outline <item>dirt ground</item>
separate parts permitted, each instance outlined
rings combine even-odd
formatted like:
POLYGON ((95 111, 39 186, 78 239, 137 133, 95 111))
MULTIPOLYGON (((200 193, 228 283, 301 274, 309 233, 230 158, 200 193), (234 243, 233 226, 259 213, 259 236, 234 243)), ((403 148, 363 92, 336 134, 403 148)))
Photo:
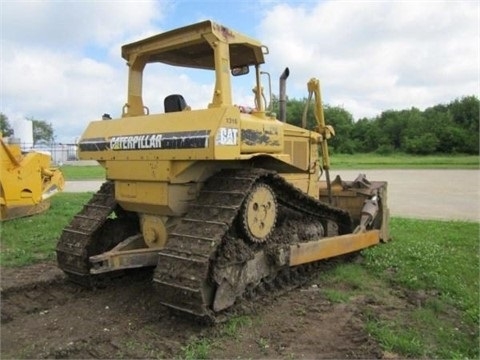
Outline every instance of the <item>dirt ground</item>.
POLYGON ((248 323, 239 321, 236 330, 233 322, 214 325, 199 324, 191 320, 180 318, 158 303, 149 274, 141 273, 130 274, 114 280, 103 289, 87 290, 69 282, 53 263, 43 263, 19 269, 3 269, 1 273, 1 358, 173 358, 188 357, 193 344, 201 344, 202 339, 209 339, 209 358, 239 358, 394 358, 395 354, 384 353, 366 331, 364 314, 370 311, 389 313, 405 309, 409 303, 393 295, 390 300, 361 297, 354 298, 342 303, 331 303, 322 292, 321 277, 317 277, 302 287, 284 293, 237 305, 237 313, 247 315, 237 319, 250 319, 248 323))
MULTIPOLYGON (((208 339, 208 357, 225 359, 242 358, 298 359, 325 358, 331 359, 356 358, 397 358, 396 354, 382 352, 380 347, 369 335, 366 329, 366 314, 373 313, 378 317, 387 319, 411 309, 421 299, 385 289, 379 292, 379 296, 358 296, 341 303, 330 302, 324 291, 321 273, 302 287, 237 306, 237 312, 248 316, 238 317, 239 321, 207 326, 174 315, 159 303, 148 274, 133 274, 114 280, 103 289, 87 290, 68 282, 54 263, 43 263, 19 269, 1 269, 1 345, 0 358, 75 358, 79 359, 108 358, 193 358, 202 347, 202 339, 208 339)), ((431 214, 457 219, 464 219, 466 214, 478 221, 478 201, 471 201, 479 198, 478 186, 456 186, 468 179, 478 185, 479 171, 464 175, 453 172, 441 172, 443 174, 402 172, 393 173, 390 197, 393 215, 402 216, 406 214, 423 218, 423 214, 412 213, 412 202, 419 209, 428 208, 431 214), (437 178, 428 189, 421 187, 421 179, 434 174, 437 178), (394 185, 395 179, 410 185, 410 192, 401 191, 401 184, 394 185), (458 191, 451 191, 447 184, 453 184, 458 191), (465 195, 462 189, 477 189, 465 195), (455 194, 453 198, 446 198, 447 194, 455 194), (456 210, 453 215, 446 210, 456 210), (428 201, 437 201, 431 205, 428 201)), ((353 178, 349 172, 344 178, 353 178)))

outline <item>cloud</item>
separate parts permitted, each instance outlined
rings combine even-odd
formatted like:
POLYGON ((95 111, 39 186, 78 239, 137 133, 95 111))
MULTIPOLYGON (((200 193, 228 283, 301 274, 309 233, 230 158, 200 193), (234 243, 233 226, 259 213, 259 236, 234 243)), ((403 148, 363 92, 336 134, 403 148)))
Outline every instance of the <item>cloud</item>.
POLYGON ((79 58, 68 54, 36 49, 21 48, 14 51, 9 56, 10 60, 2 64, 3 77, 2 88, 3 105, 2 110, 10 119, 12 113, 16 116, 31 117, 53 123, 56 134, 63 134, 72 139, 81 134, 79 128, 85 127, 87 121, 98 117, 103 108, 108 107, 117 96, 116 95, 123 87, 115 69, 110 65, 88 58, 79 58))
MULTIPOLYGON (((89 121, 96 119, 106 112, 118 117, 126 100, 127 68, 119 53, 121 45, 173 28, 195 22, 201 14, 209 14, 221 23, 260 40, 269 46, 270 54, 263 69, 271 72, 273 85, 286 65, 291 71, 287 90, 290 97, 300 98, 306 95, 306 83, 310 77, 320 77, 325 103, 342 106, 357 118, 378 115, 382 110, 430 106, 479 92, 479 4, 470 1, 440 2, 295 1, 287 2, 262 0, 255 6, 248 2, 236 4, 234 12, 231 7, 218 8, 217 2, 156 1, 15 1, 1 0, 0 111, 12 120, 28 116, 52 122, 59 141, 70 142, 80 135, 89 121)), ((163 112, 163 98, 172 93, 182 93, 192 108, 204 108, 211 101, 213 82, 211 74, 197 74, 190 70, 148 65, 145 77, 145 103, 153 113, 163 112)), ((234 79, 234 103, 253 106, 250 80, 234 79)))
POLYGON ((158 21, 162 19, 164 13, 161 7, 162 2, 140 1, 27 1, 5 1, 2 5, 2 27, 4 40, 17 43, 28 44, 39 44, 43 47, 55 47, 63 49, 75 49, 87 45, 107 45, 131 33, 138 33, 151 26, 154 20, 158 21))
POLYGON ((374 2, 326 1, 315 4, 279 4, 266 11, 264 19, 258 27, 258 34, 262 34, 262 41, 269 46, 270 54, 267 60, 272 68, 279 74, 284 66, 289 66, 291 71, 290 90, 295 94, 299 94, 310 77, 319 77, 322 81, 325 100, 332 105, 342 105, 356 117, 374 116, 387 109, 431 106, 441 102, 447 102, 464 95, 478 94, 479 45, 478 41, 479 3, 466 1, 460 2, 374 2))
POLYGON ((126 99, 126 68, 124 62, 120 57, 120 45, 127 39, 136 39, 139 34, 151 34, 157 32, 154 21, 161 20, 167 10, 163 2, 149 1, 96 2, 92 1, 80 2, 36 1, 4 1, 2 5, 2 54, 0 66, 2 78, 1 87, 1 112, 7 115, 12 121, 16 118, 31 117, 53 123, 59 141, 70 142, 79 136, 89 121, 97 119, 105 112, 116 112, 120 114, 121 107, 126 99))

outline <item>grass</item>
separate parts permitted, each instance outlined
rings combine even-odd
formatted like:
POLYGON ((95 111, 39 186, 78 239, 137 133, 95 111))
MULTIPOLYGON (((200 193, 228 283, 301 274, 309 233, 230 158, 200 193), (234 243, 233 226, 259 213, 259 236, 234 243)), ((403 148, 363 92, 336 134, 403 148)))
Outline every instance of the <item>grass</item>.
POLYGON ((479 358, 479 347, 479 240, 480 223, 471 222, 450 222, 397 219, 393 218, 391 231, 395 240, 382 246, 364 250, 365 261, 364 266, 368 278, 374 277, 392 289, 401 293, 414 305, 412 311, 404 311, 389 319, 370 314, 367 318, 367 329, 385 349, 407 357, 448 358, 479 358))
POLYGON ((479 243, 480 223, 453 221, 449 222, 396 219, 392 222, 392 232, 396 239, 385 246, 373 248, 363 251, 367 260, 366 267, 381 278, 397 286, 413 291, 420 291, 438 294, 442 301, 458 309, 463 312, 465 321, 478 323, 479 315, 479 255, 480 247, 479 243))
POLYGON ((161 352, 157 351, 154 345, 147 342, 143 340, 134 339, 132 338, 125 343, 126 350, 119 350, 115 355, 116 358, 127 359, 132 359, 130 353, 136 354, 140 353, 143 354, 144 358, 153 359, 165 359, 165 355, 161 352))
POLYGON ((369 154, 335 154, 331 155, 331 165, 333 169, 480 169, 480 156, 466 155, 436 155, 416 156, 404 154, 378 155, 380 154, 367 153, 369 154))
MULTIPOLYGON (((367 331, 387 351, 397 354, 401 357, 444 358, 479 358, 479 315, 480 222, 430 221, 396 218, 391 218, 392 242, 362 251, 363 262, 341 264, 319 275, 321 290, 327 299, 333 302, 347 303, 360 296, 370 299, 362 309, 367 331)), ((33 217, 14 220, 2 224, 0 258, 2 266, 20 266, 53 259, 55 246, 63 228, 90 198, 91 194, 61 193, 52 198, 52 207, 47 213, 33 217)), ((254 320, 250 317, 233 317, 215 335, 207 338, 194 338, 182 348, 182 358, 207 358, 213 346, 223 338, 241 338, 242 334, 250 331, 254 320)), ((258 339, 257 345, 266 351, 268 343, 265 339, 258 339)), ((297 308, 298 316, 304 316, 304 310, 297 308)))
POLYGON ((268 342, 269 341, 263 338, 261 336, 256 342, 263 354, 266 355, 268 354, 268 350, 270 346, 268 342))
POLYGON ((347 302, 350 298, 350 296, 347 292, 334 289, 325 289, 323 292, 325 297, 331 302, 334 303, 343 303, 347 302))
POLYGON ((319 275, 320 286, 323 296, 332 303, 347 303, 359 298, 368 299, 362 307, 362 312, 368 333, 377 340, 385 351, 396 354, 400 357, 423 358, 478 358, 480 354, 479 349, 479 293, 480 245, 479 241, 480 223, 452 221, 430 221, 396 218, 391 218, 391 233, 393 238, 391 242, 362 251, 362 263, 353 262, 341 264, 319 275))
POLYGON ((68 224, 70 220, 92 196, 90 193, 60 193, 51 198, 51 207, 47 212, 35 216, 17 219, 0 224, 1 228, 1 236, 0 243, 1 247, 0 262, 1 266, 14 267, 23 266, 42 261, 51 260, 55 258, 54 248, 63 228, 68 224))
POLYGON ((421 357, 424 352, 424 345, 419 340, 418 334, 407 327, 406 328, 400 327, 396 324, 377 321, 369 321, 367 324, 367 331, 376 338, 382 339, 381 340, 384 350, 415 358, 421 357))
POLYGON ((188 341, 186 345, 181 348, 181 353, 180 358, 188 360, 193 359, 207 359, 211 357, 210 353, 213 347, 219 346, 222 338, 229 338, 240 339, 242 336, 242 331, 245 329, 250 329, 253 325, 252 319, 248 316, 234 316, 221 326, 215 336, 205 337, 201 338, 193 337, 188 341))
POLYGON ((181 358, 186 360, 203 359, 208 359, 209 352, 212 345, 210 339, 204 338, 199 339, 193 338, 186 346, 182 347, 183 355, 181 358))
POLYGON ((226 335, 226 336, 234 338, 238 337, 238 335, 241 329, 251 327, 252 325, 252 321, 250 317, 246 316, 237 316, 229 319, 224 326, 222 330, 222 334, 226 335))
POLYGON ((99 165, 93 166, 81 166, 65 165, 59 168, 67 181, 90 180, 101 180, 105 179, 105 169, 99 165))

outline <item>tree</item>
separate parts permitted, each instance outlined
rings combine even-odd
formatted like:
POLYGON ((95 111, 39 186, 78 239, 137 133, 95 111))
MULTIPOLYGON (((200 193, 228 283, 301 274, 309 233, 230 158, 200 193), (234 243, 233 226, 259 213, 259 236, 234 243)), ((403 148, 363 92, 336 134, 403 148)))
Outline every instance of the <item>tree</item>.
POLYGON ((32 121, 33 127, 33 136, 34 146, 40 142, 52 143, 54 140, 54 132, 52 124, 47 122, 43 120, 37 120, 33 118, 28 118, 26 119, 32 121))
POLYGON ((446 105, 439 105, 426 109, 424 113, 427 123, 427 130, 435 134, 439 141, 437 148, 437 152, 448 153, 457 153, 478 154, 479 150, 479 126, 480 102, 475 96, 469 96, 452 102, 446 105))
POLYGON ((480 103, 479 99, 474 96, 468 96, 456 100, 447 105, 448 109, 452 116, 452 120, 461 127, 469 131, 476 132, 478 135, 479 129, 480 107, 480 103))
POLYGON ((425 116, 425 113, 415 108, 411 108, 413 109, 396 112, 402 117, 402 123, 400 149, 408 153, 419 154, 429 154, 435 152, 438 140, 434 133, 435 125, 430 119, 425 116))
POLYGON ((13 130, 8 120, 8 118, 5 114, 1 113, 0 114, 0 132, 6 137, 10 136, 13 134, 13 130))
MULTIPOLYGON (((416 154, 426 154, 441 153, 450 154, 455 153, 478 154, 480 146, 479 124, 480 120, 480 100, 475 96, 467 96, 445 104, 439 104, 422 111, 414 107, 404 110, 388 110, 373 118, 365 118, 355 122, 349 112, 340 107, 324 106, 325 118, 326 123, 334 127, 336 135, 329 142, 333 150, 340 153, 367 152, 375 152, 386 154, 401 151, 416 154)), ((287 122, 300 127, 306 101, 305 97, 303 100, 287 99, 287 122)), ((312 104, 310 104, 306 125, 306 129, 314 129, 316 125, 312 104)))
POLYGON ((374 122, 366 118, 362 118, 353 124, 353 127, 351 133, 352 139, 355 145, 355 151, 366 153, 376 151, 379 146, 379 140, 381 137, 380 130, 378 126, 376 126, 374 122))
POLYGON ((353 120, 353 116, 347 111, 341 107, 325 105, 324 108, 325 121, 327 125, 333 126, 336 135, 329 140, 329 144, 336 152, 353 154, 355 151, 355 144, 352 138, 353 120))
POLYGON ((411 138, 406 138, 404 148, 407 153, 422 155, 426 155, 434 153, 438 145, 439 141, 434 134, 430 133, 424 133, 411 138))
POLYGON ((461 129, 461 135, 462 139, 458 142, 462 143, 455 149, 470 154, 478 154, 480 141, 479 131, 480 115, 480 102, 478 98, 474 96, 468 96, 456 100, 447 105, 448 107, 449 113, 452 117, 452 121, 456 124, 458 129, 461 129))
MULTIPOLYGON (((396 111, 392 110, 388 110, 381 113, 379 120, 379 124, 382 131, 383 135, 387 137, 389 145, 393 146, 393 150, 400 150, 402 146, 402 140, 404 137, 403 133, 406 128, 406 120, 409 110, 396 111)), ((411 111, 417 112, 417 109, 412 109, 411 111)))
MULTIPOLYGON (((302 125, 302 120, 303 114, 307 100, 305 98, 301 100, 295 99, 288 99, 287 102, 287 110, 286 108, 287 122, 290 124, 301 127, 302 125)), ((307 119, 306 128, 310 130, 314 128, 316 124, 316 119, 315 121, 314 115, 313 100, 309 105, 309 109, 307 115, 307 119)))

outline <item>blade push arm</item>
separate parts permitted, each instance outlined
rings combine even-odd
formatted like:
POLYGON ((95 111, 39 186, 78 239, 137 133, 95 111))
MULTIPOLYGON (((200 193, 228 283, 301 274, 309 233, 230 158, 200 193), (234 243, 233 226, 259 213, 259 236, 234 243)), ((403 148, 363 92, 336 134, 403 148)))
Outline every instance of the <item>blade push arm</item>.
POLYGON ((327 184, 329 202, 332 203, 331 187, 330 174, 329 176, 330 163, 327 140, 336 134, 335 133, 333 127, 325 124, 324 114, 320 89, 320 83, 318 79, 313 78, 307 83, 308 95, 308 100, 304 110, 302 121, 302 126, 306 129, 306 122, 307 112, 313 95, 315 98, 314 113, 317 125, 314 130, 321 134, 321 140, 322 166, 325 171, 327 184))

